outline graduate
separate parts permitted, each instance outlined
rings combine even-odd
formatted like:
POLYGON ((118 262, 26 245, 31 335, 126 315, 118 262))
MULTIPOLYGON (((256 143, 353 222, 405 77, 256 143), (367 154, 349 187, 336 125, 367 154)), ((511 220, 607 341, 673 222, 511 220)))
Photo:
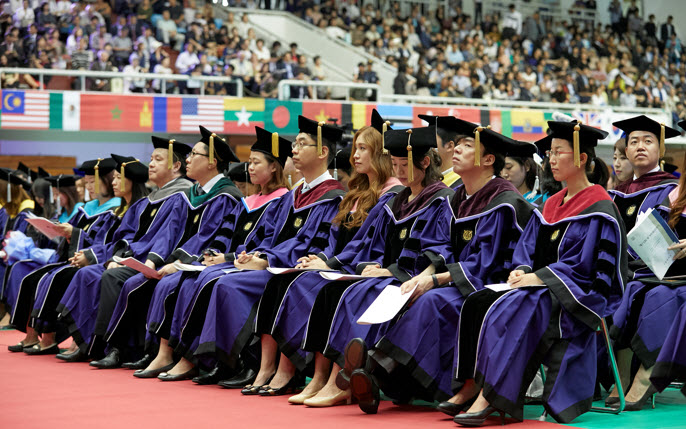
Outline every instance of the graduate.
MULTIPOLYGON (((233 212, 240 201, 242 194, 229 178, 222 173, 228 169, 228 163, 239 161, 227 143, 201 126, 202 138, 193 148, 186 160, 187 165, 186 170, 187 177, 197 182, 187 193, 186 222, 176 248, 166 259, 163 266, 156 272, 163 278, 176 273, 175 262, 189 264, 197 260, 213 239, 225 216, 233 212), (207 156, 213 148, 214 157, 207 156)), ((145 320, 153 291, 158 283, 156 279, 145 277, 142 273, 137 273, 127 279, 122 275, 110 282, 103 283, 103 294, 107 288, 112 288, 112 297, 118 288, 119 294, 104 338, 112 349, 126 347, 135 351, 142 350, 145 344, 145 320)), ((153 137, 153 143, 157 148, 169 144, 167 140, 153 137)), ((110 368, 118 366, 114 359, 101 367, 110 368)))
POLYGON ((250 196, 258 192, 258 186, 251 183, 249 172, 249 162, 233 163, 228 170, 227 175, 241 192, 244 197, 250 196))
MULTIPOLYGON (((669 205, 669 196, 677 186, 678 182, 674 176, 660 170, 660 161, 665 151, 664 140, 681 135, 679 131, 661 124, 642 115, 638 117, 612 124, 626 133, 626 155, 634 170, 633 178, 621 184, 610 193, 623 218, 627 231, 633 229, 638 214, 652 208, 656 208, 661 204, 669 205)), ((632 390, 628 389, 631 376, 631 363, 633 359, 633 352, 645 346, 638 344, 633 347, 641 311, 646 295, 652 288, 645 285, 640 278, 655 276, 629 247, 629 267, 631 271, 631 280, 637 280, 629 283, 617 312, 613 315, 611 333, 616 351, 618 367, 629 403, 627 410, 641 409, 650 395, 646 393, 650 388, 648 367, 652 366, 656 353, 651 358, 642 353, 643 358, 639 357, 643 364, 637 376, 640 382, 633 385, 632 390)), ((605 400, 608 406, 618 404, 619 400, 616 387, 605 400)))
MULTIPOLYGON (((40 267, 18 279, 10 275, 10 280, 19 281, 19 291, 17 295, 12 322, 19 330, 28 332, 26 338, 22 340, 23 344, 35 344, 33 348, 25 350, 28 354, 54 354, 58 352, 57 345, 63 338, 54 339, 56 315, 54 311, 68 283, 62 281, 53 282, 54 275, 63 269, 70 269, 69 258, 73 257, 75 253, 95 244, 103 242, 114 223, 114 211, 121 203, 120 198, 115 198, 112 184, 115 164, 112 158, 85 161, 78 169, 84 173, 85 186, 96 199, 78 208, 79 214, 74 218, 75 222, 59 224, 65 239, 61 239, 54 262, 40 267), (43 323, 38 327, 31 315, 36 310, 46 316, 43 323), (99 184, 95 187, 96 168, 99 184), (38 341, 39 330, 41 334, 40 345, 35 345, 38 341), (43 282, 44 277, 48 277, 48 281, 43 282)), ((14 350, 19 351, 17 346, 13 346, 14 350)), ((65 278, 60 276, 60 280, 65 278)))
MULTIPOLYGON (((461 139, 454 152, 453 163, 464 184, 451 199, 449 224, 436 229, 438 245, 425 251, 422 256, 432 262, 423 272, 402 284, 402 290, 407 294, 416 286, 411 298, 411 307, 389 327, 370 352, 371 366, 367 365, 366 345, 359 339, 351 341, 346 348, 345 368, 341 375, 341 384, 350 384, 353 396, 359 400, 360 408, 367 413, 375 413, 379 402, 377 380, 386 395, 405 403, 414 396, 428 401, 449 399, 452 395, 451 382, 454 374, 452 360, 461 306, 467 296, 489 284, 505 282, 512 268, 512 252, 534 209, 511 183, 498 175, 505 165, 506 156, 529 157, 537 150, 533 144, 517 142, 493 131, 456 119, 454 133, 475 136, 461 139), (369 373, 364 367, 375 369, 369 373)), ((440 407, 453 415, 459 411, 457 404, 443 402, 440 407)))
MULTIPOLYGON (((370 247, 367 241, 379 216, 384 213, 383 207, 387 201, 404 188, 399 180, 393 176, 391 157, 384 150, 385 131, 391 129, 374 108, 371 117, 371 126, 362 127, 353 137, 353 151, 346 162, 356 167, 348 183, 350 189, 341 203, 332 226, 337 229, 337 234, 331 234, 328 247, 318 254, 311 254, 300 259, 296 267, 310 270, 321 269, 325 270, 340 269, 347 260, 366 253, 370 247)), ((268 378, 278 372, 286 381, 297 371, 303 373, 313 356, 301 356, 299 348, 303 339, 309 312, 320 290, 327 282, 315 271, 284 274, 273 277, 266 286, 260 301, 256 318, 254 332, 261 339, 261 358, 260 371, 251 385, 243 386, 243 394, 257 394, 268 378), (282 351, 277 372, 277 345, 282 351)), ((290 403, 300 404, 316 395, 330 379, 331 362, 320 353, 315 354, 313 380, 301 394, 288 399, 290 403)), ((318 398, 322 407, 326 405, 325 395, 318 398)))
MULTIPOLYGON (((250 253, 243 252, 237 256, 233 263, 235 268, 255 270, 244 272, 230 272, 220 278, 213 287, 197 347, 194 351, 194 360, 205 359, 210 362, 220 360, 230 368, 236 368, 242 351, 252 338, 252 324, 259 299, 267 282, 273 276, 265 268, 270 267, 285 268, 295 266, 298 259, 310 252, 323 250, 331 233, 331 224, 344 193, 340 184, 331 177, 327 168, 334 155, 333 150, 342 133, 342 129, 299 116, 298 123, 300 132, 292 146, 294 166, 304 175, 304 182, 289 194, 293 204, 284 204, 281 211, 275 215, 278 223, 271 238, 250 253)), ((173 369, 158 376, 161 380, 174 381, 191 378, 197 375, 197 368, 189 359, 182 359, 173 369)))
POLYGON ((154 148, 147 171, 144 164, 132 157, 113 156, 119 163, 121 175, 125 178, 131 175, 137 179, 146 175, 159 188, 129 207, 110 243, 104 248, 98 248, 95 255, 96 262, 79 270, 71 281, 58 307, 61 319, 67 324, 70 333, 83 353, 90 353, 91 358, 101 358, 104 353, 104 343, 101 338, 106 332, 115 299, 104 298, 111 305, 99 312, 99 304, 101 300, 101 279, 105 272, 123 267, 112 260, 113 256, 124 257, 133 257, 152 268, 163 265, 164 260, 176 247, 186 220, 187 198, 185 194, 192 184, 185 176, 185 155, 190 151, 188 146, 176 143, 173 150, 174 154, 172 169, 168 168, 168 146, 161 148, 154 148))
POLYGON ((594 146, 608 134, 603 131, 573 122, 549 122, 552 134, 543 140, 550 143, 548 154, 555 180, 567 182, 567 187, 551 197, 535 211, 515 248, 512 265, 516 267, 507 278, 510 289, 497 292, 487 289, 473 293, 466 300, 461 311, 457 345, 456 380, 464 385, 451 401, 458 404, 474 401, 465 413, 456 415, 453 421, 466 426, 480 426, 492 414, 499 412, 503 420, 506 413, 519 420, 523 418, 524 393, 542 363, 549 367, 542 399, 547 412, 559 422, 568 422, 590 409, 596 380, 596 331, 602 318, 612 314, 620 301, 627 272, 625 234, 619 213, 604 189, 589 182, 587 174, 595 168, 605 168, 595 162, 594 146))
MULTIPOLYGON (((682 304, 668 330, 663 345, 657 358, 650 377, 650 381, 657 391, 662 392, 673 382, 677 380, 683 380, 686 375, 686 304, 682 304)), ((682 394, 686 395, 686 384, 681 390, 682 394)), ((686 301, 686 297, 682 296, 681 301, 686 301)), ((683 296, 683 287, 680 292, 683 296)))
POLYGON ((351 147, 347 146, 337 150, 334 159, 329 166, 329 170, 335 180, 338 180, 344 188, 346 192, 349 190, 348 185, 353 171, 353 167, 350 160, 352 151, 351 147))
MULTIPOLYGON (((190 362, 195 359, 187 353, 189 344, 196 342, 202 326, 193 326, 204 321, 204 312, 192 310, 196 307, 206 310, 212 287, 205 287, 224 274, 223 270, 232 268, 236 255, 244 251, 251 251, 260 245, 263 240, 272 238, 277 220, 275 217, 283 204, 291 204, 285 196, 288 192, 283 167, 291 155, 291 141, 256 126, 256 142, 252 145, 248 166, 249 180, 258 188, 258 192, 241 200, 232 213, 225 216, 212 241, 195 264, 207 266, 201 273, 184 272, 163 278, 156 286, 148 312, 146 324, 148 332, 147 348, 155 358, 144 366, 138 364, 125 366, 136 370, 133 375, 139 378, 155 378, 161 373, 173 369, 175 357, 182 357, 190 362), (182 338, 181 333, 196 332, 195 339, 189 340, 187 335, 182 338), (201 313, 202 317, 190 317, 201 313)), ((218 366, 195 381, 201 384, 215 384, 231 375, 222 366, 218 366)))
POLYGON ((444 184, 455 191, 462 183, 459 173, 455 172, 453 166, 453 158, 454 150, 460 139, 461 134, 455 134, 455 129, 458 128, 457 123, 460 120, 452 116, 442 116, 418 115, 418 117, 430 125, 435 125, 437 132, 437 151, 441 159, 442 164, 440 168, 442 172, 444 184))

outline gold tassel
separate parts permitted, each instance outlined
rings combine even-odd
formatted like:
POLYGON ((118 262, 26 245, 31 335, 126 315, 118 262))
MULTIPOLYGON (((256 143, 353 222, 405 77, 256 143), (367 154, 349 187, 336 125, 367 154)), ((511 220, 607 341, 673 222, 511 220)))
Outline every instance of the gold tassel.
POLYGON ((168 168, 169 170, 173 169, 173 144, 175 141, 174 139, 170 139, 169 141, 168 152, 168 168))
POLYGON ((94 168, 95 184, 94 186, 95 190, 95 198, 97 198, 100 194, 100 185, 99 187, 100 182, 99 167, 99 163, 103 160, 102 158, 98 158, 96 164, 94 168))
POLYGON ((581 125, 577 124, 574 126, 573 139, 574 162, 575 167, 580 167, 580 149, 579 136, 580 126, 581 125))
POLYGON ((389 124, 390 126, 390 121, 385 121, 382 126, 382 153, 385 155, 389 153, 387 149, 385 147, 385 133, 388 129, 389 124))
POLYGON ((660 126, 661 127, 660 134, 660 158, 663 158, 665 154, 666 150, 665 143, 665 132, 666 132, 664 123, 661 123, 660 126))
POLYGON ((484 130, 484 128, 480 126, 476 128, 474 132, 475 136, 475 140, 474 155, 475 156, 474 163, 475 166, 480 166, 481 150, 480 145, 481 147, 480 136, 480 132, 484 130))
POLYGON ((218 136, 214 133, 213 132, 209 138, 209 162, 211 165, 214 161, 214 139, 218 136))
POLYGON ((666 161, 662 160, 660 162, 660 167, 661 171, 664 171, 665 162, 666 161))
POLYGON ((122 163, 121 167, 120 178, 120 190, 123 194, 126 190, 125 183, 125 166, 132 163, 137 162, 141 162, 137 159, 133 160, 135 161, 131 161, 122 163))
POLYGON ((411 183, 414 181, 414 177, 413 172, 414 168, 413 159, 413 154, 412 150, 411 141, 412 129, 408 129, 407 131, 408 135, 408 142, 407 146, 408 156, 408 182, 411 183))
POLYGON ((274 132, 273 134, 272 132, 272 147, 271 151, 273 156, 278 159, 279 155, 279 137, 278 133, 274 132))
POLYGON ((319 123, 318 121, 317 134, 317 148, 318 156, 322 156, 322 126, 325 125, 325 122, 321 121, 319 123))

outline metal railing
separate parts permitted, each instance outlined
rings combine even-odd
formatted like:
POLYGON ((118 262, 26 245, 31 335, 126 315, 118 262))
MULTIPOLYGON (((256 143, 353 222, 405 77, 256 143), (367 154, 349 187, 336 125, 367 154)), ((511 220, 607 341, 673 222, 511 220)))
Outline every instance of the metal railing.
MULTIPOLYGON (((236 84, 236 96, 243 97, 244 92, 243 81, 237 78, 230 79, 220 76, 192 76, 180 74, 131 73, 99 71, 75 70, 45 69, 29 68, 0 68, 0 74, 4 73, 11 74, 26 74, 38 77, 41 89, 45 89, 44 80, 44 76, 58 76, 75 77, 81 79, 80 92, 86 91, 86 78, 103 78, 113 80, 117 79, 123 81, 147 80, 145 81, 160 80, 160 92, 166 95, 167 81, 195 81, 203 83, 214 82, 227 83, 231 82, 236 84)), ((200 85, 200 95, 205 95, 205 85, 200 85)))
MULTIPOLYGON (((376 97, 379 97, 380 86, 378 84, 343 82, 315 81, 294 80, 287 79, 279 81, 278 85, 278 96, 279 100, 287 100, 291 99, 290 95, 285 91, 293 87, 311 87, 316 89, 320 87, 329 88, 342 88, 347 89, 345 100, 348 101, 351 99, 351 90, 371 90, 375 92, 376 97)), ((318 100, 318 91, 314 90, 310 99, 318 100)))

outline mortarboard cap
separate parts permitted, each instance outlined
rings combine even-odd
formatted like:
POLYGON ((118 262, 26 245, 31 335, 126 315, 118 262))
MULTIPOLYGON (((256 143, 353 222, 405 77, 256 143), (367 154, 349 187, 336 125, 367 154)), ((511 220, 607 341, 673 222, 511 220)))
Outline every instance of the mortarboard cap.
POLYGON ((328 125, 324 122, 318 122, 307 118, 299 114, 298 119, 298 126, 300 132, 309 134, 316 137, 318 155, 322 155, 322 138, 332 143, 336 143, 341 139, 344 130, 335 126, 328 125))
POLYGON ((523 157, 525 158, 534 156, 533 155, 536 151, 536 147, 533 143, 517 141, 504 135, 487 128, 484 128, 480 133, 480 143, 491 153, 498 153, 504 156, 523 157))
POLYGON ((414 179, 412 166, 414 156, 421 157, 425 155, 431 148, 435 148, 437 144, 435 126, 413 128, 402 130, 391 130, 386 132, 386 147, 392 156, 401 157, 407 157, 410 165, 408 171, 408 179, 411 183, 414 179))
POLYGON ((227 173, 230 179, 235 182, 239 182, 252 183, 250 179, 248 168, 249 168, 249 162, 241 162, 239 163, 235 163, 230 166, 227 173))
POLYGON ((348 146, 337 151, 334 158, 330 164, 329 164, 328 168, 334 170, 334 179, 338 181, 338 168, 347 172, 351 170, 352 166, 350 162, 351 153, 352 147, 348 146))
POLYGON ((551 131, 550 138, 551 143, 553 138, 560 138, 568 141, 573 144, 574 158, 574 163, 576 167, 580 167, 580 158, 581 146, 588 148, 597 146, 599 140, 602 140, 607 137, 608 133, 600 129, 581 124, 577 120, 569 122, 561 121, 548 121, 548 125, 551 131))
POLYGON ((474 132, 478 125, 474 123, 457 118, 453 116, 434 116, 421 114, 417 116, 431 125, 435 125, 436 127, 453 133, 456 135, 465 135, 474 138, 474 132))
POLYGON ((46 177, 45 179, 50 183, 52 187, 60 188, 61 187, 70 187, 75 186, 77 178, 72 175, 67 175, 61 174, 59 175, 46 177))
POLYGON ((686 130, 686 120, 681 120, 683 121, 678 122, 678 126, 685 130, 686 130))
POLYGON ((16 170, 24 175, 29 183, 31 183, 33 179, 33 177, 32 173, 36 174, 32 170, 22 162, 19 162, 16 170))
POLYGON ((192 147, 188 145, 181 142, 178 142, 173 139, 167 139, 155 136, 151 136, 151 140, 153 145, 156 149, 168 149, 168 169, 172 169, 174 161, 173 160, 173 154, 175 153, 181 160, 181 162, 185 162, 185 160, 188 155, 192 150, 192 147))
POLYGON ((240 161, 231 148, 226 140, 202 126, 199 126, 201 134, 201 141, 209 146, 209 162, 214 163, 214 157, 217 157, 219 161, 230 163, 231 162, 240 162, 240 161))
POLYGON ((383 119, 376 109, 373 109, 371 116, 371 126, 382 134, 382 149, 383 147, 382 153, 387 155, 388 151, 385 147, 385 131, 392 130, 391 126, 391 122, 383 119))
POLYGON ((673 174, 674 174, 679 167, 676 165, 670 163, 666 163, 666 161, 663 166, 663 170, 668 173, 673 174))
POLYGON ((660 146, 659 153, 659 157, 663 159, 665 152, 665 147, 664 140, 670 138, 678 136, 682 133, 677 130, 651 119, 644 115, 640 115, 635 117, 619 121, 613 123, 613 126, 620 129, 625 132, 628 138, 633 131, 645 131, 653 133, 659 140, 660 146))
POLYGON ((41 167, 39 165, 37 173, 37 178, 46 178, 52 175, 47 171, 41 167))
POLYGON ((12 201, 11 185, 19 185, 26 189, 30 189, 30 184, 19 176, 26 173, 20 171, 7 168, 0 168, 0 179, 7 181, 7 202, 12 201))
POLYGON ((255 151, 264 153, 270 155, 278 160, 279 163, 283 168, 288 157, 292 156, 292 149, 291 142, 275 133, 270 132, 260 127, 255 126, 256 138, 256 142, 251 147, 251 151, 255 151))
POLYGON ((94 186, 95 194, 99 196, 100 177, 109 173, 117 167, 117 163, 111 158, 97 158, 99 159, 86 161, 77 168, 85 174, 83 175, 91 175, 95 176, 94 186))
POLYGON ((144 183, 148 181, 148 167, 143 164, 137 159, 133 157, 116 155, 117 154, 111 154, 112 159, 116 162, 116 168, 120 173, 120 188, 123 192, 125 189, 125 177, 136 183, 144 183))

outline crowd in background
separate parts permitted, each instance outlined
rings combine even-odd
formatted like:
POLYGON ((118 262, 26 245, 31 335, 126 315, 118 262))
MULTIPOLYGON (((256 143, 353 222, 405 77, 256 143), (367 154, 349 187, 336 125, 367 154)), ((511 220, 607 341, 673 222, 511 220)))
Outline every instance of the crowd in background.
MULTIPOLYGON (((324 30, 328 36, 341 39, 398 68, 394 93, 523 101, 582 103, 597 106, 654 107, 672 110, 675 120, 686 118, 686 58, 671 15, 661 22, 653 14, 645 18, 634 2, 628 4, 615 0, 609 5, 610 25, 594 24, 571 15, 569 20, 558 21, 545 18, 537 12, 525 17, 513 3, 505 13, 483 13, 479 1, 473 15, 463 13, 461 1, 452 1, 447 16, 442 6, 432 10, 416 5, 404 14, 399 2, 386 2, 381 9, 358 1, 282 2, 229 1, 230 5, 250 8, 279 7, 324 30)), ((0 46, 0 67, 23 67, 186 74, 193 76, 223 76, 242 80, 247 95, 276 98, 278 82, 283 79, 327 80, 327 71, 319 57, 309 57, 287 40, 268 41, 258 38, 246 14, 236 15, 230 12, 225 20, 217 19, 212 3, 200 5, 194 0, 98 0, 94 2, 59 0, 3 0, 0 27, 4 38, 0 46)), ((355 82, 378 83, 379 79, 371 64, 350 64, 355 82)), ((125 91, 162 91, 162 80, 151 81, 130 79, 125 82, 125 91)), ((203 82, 190 80, 182 83, 166 82, 168 92, 199 93, 203 82)), ((32 76, 4 75, 2 87, 16 87, 23 83, 34 88, 40 84, 32 76)), ((205 83, 205 93, 235 95, 236 83, 205 83)), ((109 79, 88 81, 89 90, 110 90, 109 79)), ((291 98, 312 98, 312 89, 291 89, 291 98)), ((595 1, 578 1, 574 8, 596 8, 595 1)), ((370 91, 357 91, 355 98, 370 99, 370 91)), ((317 89, 319 98, 330 95, 326 89, 317 89)))

